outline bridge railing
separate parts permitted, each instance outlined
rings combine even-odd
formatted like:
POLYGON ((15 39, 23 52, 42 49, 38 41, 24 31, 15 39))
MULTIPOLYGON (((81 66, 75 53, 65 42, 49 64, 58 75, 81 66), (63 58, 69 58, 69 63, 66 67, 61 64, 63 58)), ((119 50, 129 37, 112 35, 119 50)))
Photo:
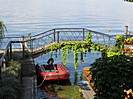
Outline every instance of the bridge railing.
POLYGON ((48 45, 49 44, 54 44, 58 43, 62 41, 84 41, 86 40, 86 36, 88 32, 91 32, 92 36, 92 42, 103 44, 110 46, 114 44, 115 40, 112 36, 102 33, 83 28, 58 28, 43 32, 36 35, 28 37, 20 36, 22 37, 5 37, 2 41, 0 48, 0 79, 1 77, 1 68, 3 65, 3 63, 8 63, 12 58, 12 50, 19 51, 21 51, 23 54, 23 58, 26 50, 27 52, 27 49, 30 53, 31 51, 31 55, 38 52, 38 50, 42 49, 45 50, 45 49, 48 45))
POLYGON ((4 46, 3 49, 1 47, 0 49, 3 50, 4 50, 4 57, 3 54, 1 60, 0 58, 0 62, 1 64, 5 56, 10 56, 11 59, 12 55, 12 49, 16 49, 22 51, 24 56, 25 49, 31 52, 32 55, 40 49, 46 50, 45 49, 48 44, 58 43, 62 41, 84 41, 86 40, 86 36, 88 32, 91 32, 92 36, 92 42, 103 44, 105 44, 109 46, 114 44, 115 40, 112 36, 102 33, 83 28, 57 28, 55 29, 54 29, 44 32, 38 34, 30 37, 18 36, 20 37, 6 37, 3 39, 2 46, 4 46))
POLYGON ((24 52, 24 47, 22 46, 23 44, 23 42, 21 42, 21 39, 25 38, 23 36, 19 37, 21 36, 13 36, 9 37, 5 37, 2 39, 0 45, 1 43, 0 48, 0 68, 3 64, 3 60, 5 64, 6 63, 12 59, 12 50, 24 52))
POLYGON ((91 32, 92 36, 92 42, 98 43, 101 44, 105 44, 109 46, 113 45, 115 41, 115 39, 111 36, 107 34, 102 33, 95 31, 83 28, 57 28, 55 29, 54 29, 38 34, 34 36, 31 36, 29 41, 25 42, 27 43, 27 48, 29 48, 30 52, 34 53, 38 51, 40 48, 40 50, 43 49, 45 50, 45 48, 48 44, 52 43, 50 44, 54 43, 58 43, 62 41, 84 41, 86 40, 86 36, 88 32, 91 32))

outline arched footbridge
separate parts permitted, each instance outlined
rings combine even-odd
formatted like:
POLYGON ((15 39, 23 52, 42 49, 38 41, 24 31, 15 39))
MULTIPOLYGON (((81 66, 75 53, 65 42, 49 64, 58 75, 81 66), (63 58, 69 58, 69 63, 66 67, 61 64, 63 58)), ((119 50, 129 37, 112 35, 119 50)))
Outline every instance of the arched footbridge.
POLYGON ((27 36, 23 36, 13 37, 14 36, 8 37, 4 37, 1 44, 0 55, 0 66, 2 66, 2 64, 6 59, 10 60, 12 59, 12 55, 13 51, 20 51, 24 57, 24 55, 27 51, 28 52, 34 57, 36 57, 45 52, 46 52, 47 48, 53 44, 57 44, 58 43, 70 41, 73 42, 84 42, 86 40, 86 36, 88 32, 91 32, 92 38, 92 42, 94 42, 100 44, 107 44, 105 45, 110 46, 114 44, 115 40, 114 36, 103 33, 102 33, 88 29, 82 28, 58 28, 50 30, 40 33, 39 33, 33 36, 31 35, 27 36))

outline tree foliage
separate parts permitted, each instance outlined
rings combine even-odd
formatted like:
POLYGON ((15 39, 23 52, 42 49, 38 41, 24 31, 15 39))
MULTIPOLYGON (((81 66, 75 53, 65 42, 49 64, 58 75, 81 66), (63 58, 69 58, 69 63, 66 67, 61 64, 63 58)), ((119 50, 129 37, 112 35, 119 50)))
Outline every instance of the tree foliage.
POLYGON ((121 34, 117 34, 119 35, 116 35, 116 41, 115 45, 119 50, 119 51, 123 52, 122 51, 124 47, 124 40, 125 40, 124 36, 121 35, 121 34))
POLYGON ((2 39, 4 36, 4 34, 7 30, 5 25, 3 21, 0 21, 0 46, 0 48, 2 44, 1 43, 2 43, 2 39))
POLYGON ((124 1, 133 2, 133 0, 126 0, 124 1))
POLYGON ((20 72, 21 74, 20 69, 20 64, 16 61, 14 61, 12 60, 9 67, 8 66, 4 72, 3 70, 3 75, 1 76, 3 76, 1 80, 0 81, 0 99, 16 99, 20 98, 21 85, 20 80, 20 72))
POLYGON ((96 95, 95 99, 123 99, 128 96, 126 95, 128 94, 124 93, 124 90, 127 90, 132 89, 133 91, 133 58, 128 56, 122 55, 118 56, 114 56, 110 57, 102 58, 97 59, 92 65, 91 71, 92 73, 92 82, 95 82, 94 87, 96 90, 96 95))
POLYGON ((7 30, 5 25, 3 21, 0 21, 0 42, 1 40, 4 36, 4 34, 7 30))
POLYGON ((97 44, 96 45, 93 41, 92 43, 92 36, 91 32, 88 32, 86 36, 86 41, 80 42, 70 42, 72 41, 63 42, 56 44, 51 45, 48 49, 50 49, 51 53, 53 50, 62 49, 62 61, 64 64, 65 66, 66 64, 66 62, 68 58, 68 54, 70 50, 73 50, 74 54, 74 68, 77 68, 78 64, 78 56, 79 52, 82 53, 83 53, 87 51, 96 50, 94 51, 99 51, 103 52, 105 49, 105 45, 97 44))

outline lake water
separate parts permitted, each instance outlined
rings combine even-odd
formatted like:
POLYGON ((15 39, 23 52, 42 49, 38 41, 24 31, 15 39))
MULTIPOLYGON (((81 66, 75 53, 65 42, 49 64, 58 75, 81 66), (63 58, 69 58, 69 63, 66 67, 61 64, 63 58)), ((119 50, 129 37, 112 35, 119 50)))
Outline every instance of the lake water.
MULTIPOLYGON (((4 21, 5 24, 7 28, 8 32, 6 35, 13 36, 19 36, 26 35, 30 32, 32 35, 49 30, 49 29, 58 28, 86 28, 97 31, 105 33, 112 35, 117 34, 123 34, 124 32, 124 26, 129 26, 129 30, 133 32, 133 3, 127 2, 123 0, 51 0, 0 0, 0 20, 4 21), (111 29, 110 33, 107 29, 111 29)), ((84 61, 85 62, 81 63, 79 55, 79 65, 77 69, 74 69, 73 58, 73 53, 70 53, 69 58, 67 62, 67 66, 71 71, 71 75, 70 80, 73 84, 75 78, 74 77, 74 73, 78 71, 78 81, 83 67, 88 66, 95 61, 95 59, 101 56, 101 53, 92 51, 91 53, 84 54, 84 61)), ((46 63, 46 62, 50 56, 49 54, 45 54, 37 58, 34 60, 41 64, 42 63, 46 63)), ((54 60, 55 58, 55 63, 60 62, 61 60, 61 55, 57 55, 57 57, 53 56, 54 60)))
POLYGON ((124 26, 128 25, 130 31, 133 31, 133 12, 132 14, 133 8, 133 3, 127 2, 123 0, 53 0, 55 1, 47 0, 0 0, 0 20, 3 20, 6 25, 8 30, 8 34, 6 35, 25 35, 29 32, 33 35, 50 29, 57 28, 78 28, 78 27, 82 28, 86 28, 94 30, 112 35, 120 33, 124 34, 124 26), (112 29, 110 33, 108 33, 108 29, 112 29))
MULTIPOLYGON (((83 54, 83 61, 81 61, 81 55, 79 51, 78 58, 78 66, 75 70, 74 65, 74 58, 73 51, 72 51, 68 54, 68 58, 66 62, 66 66, 70 71, 70 77, 68 81, 59 81, 57 80, 56 82, 52 81, 50 82, 44 81, 44 83, 39 89, 38 87, 37 95, 37 99, 44 99, 41 97, 45 96, 42 94, 46 93, 44 91, 46 84, 47 86, 51 85, 55 85, 60 86, 63 84, 65 86, 69 86, 77 84, 78 82, 84 79, 83 73, 82 70, 84 67, 89 66, 98 58, 101 56, 101 52, 95 51, 87 52, 83 54)), ((51 57, 51 53, 46 53, 48 54, 44 54, 39 57, 38 57, 34 59, 35 61, 36 62, 40 64, 47 64, 47 60, 51 57)), ((62 61, 61 55, 61 51, 57 50, 59 51, 55 52, 57 51, 53 51, 52 56, 54 58, 54 62, 55 64, 62 61)), ((42 80, 38 80, 39 83, 37 84, 41 84, 42 80)), ((59 98, 49 98, 52 99, 61 99, 59 98)), ((72 99, 70 98, 62 98, 65 99, 72 99)), ((49 95, 53 95, 51 94, 49 93, 49 95)), ((76 99, 75 97, 74 99, 76 99)), ((80 99, 79 97, 78 99, 80 99)))
MULTIPOLYGON (((66 66, 70 71, 71 72, 70 75, 71 75, 70 77, 70 81, 73 85, 74 81, 75 77, 74 79, 74 73, 77 72, 78 74, 77 81, 80 81, 81 80, 80 77, 82 75, 82 71, 83 67, 90 66, 95 60, 96 59, 100 57, 101 56, 101 52, 95 51, 87 52, 83 53, 83 61, 81 61, 81 55, 79 51, 78 56, 78 66, 76 70, 74 67, 74 55, 72 50, 68 55, 68 58, 66 62, 66 66)), ((40 64, 47 64, 48 59, 51 58, 51 53, 46 53, 48 54, 44 54, 39 57, 38 57, 34 59, 35 61, 36 62, 40 64)), ((54 59, 54 63, 57 64, 58 62, 62 62, 61 53, 58 49, 57 53, 56 51, 53 51, 52 56, 54 59)))

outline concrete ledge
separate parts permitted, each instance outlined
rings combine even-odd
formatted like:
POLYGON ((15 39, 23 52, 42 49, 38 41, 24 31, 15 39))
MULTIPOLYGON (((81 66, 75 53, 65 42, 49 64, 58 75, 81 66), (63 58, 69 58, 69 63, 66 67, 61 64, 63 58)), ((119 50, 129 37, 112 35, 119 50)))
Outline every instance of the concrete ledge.
POLYGON ((27 77, 25 76, 31 77, 35 75, 36 73, 35 69, 35 65, 33 61, 34 60, 24 60, 22 61, 21 62, 21 71, 22 77, 27 77))
POLYGON ((23 77, 22 80, 22 94, 21 99, 36 99, 35 88, 34 89, 35 85, 35 78, 33 77, 23 77))
POLYGON ((33 60, 22 60, 21 63, 21 68, 22 82, 22 94, 21 99, 36 99, 37 87, 37 86, 36 82, 37 84, 36 80, 35 65, 33 60))

